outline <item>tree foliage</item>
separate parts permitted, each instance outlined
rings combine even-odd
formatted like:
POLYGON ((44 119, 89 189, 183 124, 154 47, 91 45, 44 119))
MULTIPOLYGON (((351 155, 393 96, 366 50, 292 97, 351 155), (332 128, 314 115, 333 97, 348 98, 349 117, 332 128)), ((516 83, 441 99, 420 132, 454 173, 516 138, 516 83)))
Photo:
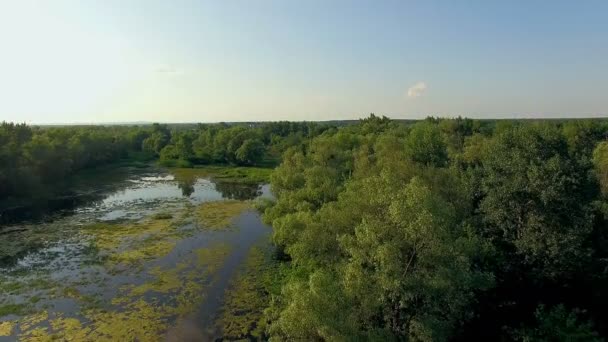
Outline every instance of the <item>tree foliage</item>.
POLYGON ((305 147, 288 149, 272 177, 272 188, 278 200, 265 210, 265 219, 274 226, 273 240, 291 271, 284 276, 281 290, 268 310, 271 337, 278 340, 410 340, 428 341, 485 339, 560 340, 594 340, 606 334, 606 283, 606 222, 600 208, 606 208, 599 190, 608 167, 608 145, 600 140, 608 130, 603 121, 575 122, 482 122, 465 119, 429 119, 406 126, 374 115, 354 125, 326 131, 305 147), (576 313, 584 313, 581 321, 576 313))

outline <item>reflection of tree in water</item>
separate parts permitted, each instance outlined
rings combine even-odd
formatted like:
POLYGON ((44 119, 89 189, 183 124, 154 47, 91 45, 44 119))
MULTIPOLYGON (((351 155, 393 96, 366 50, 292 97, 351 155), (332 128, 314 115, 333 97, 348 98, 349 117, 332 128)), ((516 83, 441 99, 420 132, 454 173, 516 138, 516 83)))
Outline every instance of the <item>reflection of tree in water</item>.
POLYGON ((251 185, 235 183, 223 182, 215 182, 216 190, 219 192, 226 198, 239 200, 243 200, 252 199, 260 195, 259 186, 257 185, 251 185))
POLYGON ((195 190, 194 185, 196 181, 197 180, 193 178, 189 178, 187 179, 183 179, 178 181, 178 186, 181 190, 184 197, 190 197, 190 196, 195 190))

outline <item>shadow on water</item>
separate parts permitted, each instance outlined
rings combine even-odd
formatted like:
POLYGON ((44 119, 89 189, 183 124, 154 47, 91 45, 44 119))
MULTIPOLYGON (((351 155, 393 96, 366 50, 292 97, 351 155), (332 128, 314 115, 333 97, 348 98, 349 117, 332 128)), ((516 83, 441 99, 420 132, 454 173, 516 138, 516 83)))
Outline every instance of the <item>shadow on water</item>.
POLYGON ((26 222, 48 222, 64 216, 68 216, 74 213, 78 208, 94 205, 116 191, 129 186, 131 180, 144 175, 159 172, 154 166, 150 165, 146 167, 114 166, 102 167, 98 169, 90 169, 80 174, 75 175, 68 180, 58 183, 48 189, 39 191, 34 198, 29 198, 25 201, 17 201, 17 203, 7 204, 0 203, 0 232, 3 225, 16 224, 26 222))

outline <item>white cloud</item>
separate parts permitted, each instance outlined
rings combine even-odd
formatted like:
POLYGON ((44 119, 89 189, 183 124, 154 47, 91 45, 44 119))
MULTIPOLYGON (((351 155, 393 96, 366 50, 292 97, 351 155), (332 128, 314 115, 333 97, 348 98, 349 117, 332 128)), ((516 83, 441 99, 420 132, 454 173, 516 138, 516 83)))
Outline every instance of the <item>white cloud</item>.
POLYGON ((157 67, 155 71, 160 74, 171 75, 175 75, 183 73, 181 72, 183 71, 179 69, 169 65, 165 65, 157 67))
POLYGON ((425 93, 427 89, 427 85, 426 83, 421 81, 417 83, 410 87, 407 91, 407 96, 410 98, 415 98, 421 96, 425 93))

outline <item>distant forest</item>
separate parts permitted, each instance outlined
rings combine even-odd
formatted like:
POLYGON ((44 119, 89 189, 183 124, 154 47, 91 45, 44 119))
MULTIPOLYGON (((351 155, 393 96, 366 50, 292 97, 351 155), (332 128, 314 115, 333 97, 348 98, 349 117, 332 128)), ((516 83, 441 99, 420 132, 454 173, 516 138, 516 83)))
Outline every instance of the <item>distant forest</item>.
POLYGON ((278 266, 267 287, 271 300, 259 325, 266 327, 266 335, 276 340, 401 340, 424 341, 516 340, 523 341, 604 341, 608 332, 608 120, 485 120, 429 118, 413 122, 402 122, 372 115, 356 122, 168 125, 59 127, 33 127, 22 124, 1 123, 0 137, 0 206, 17 205, 52 188, 82 170, 123 161, 156 161, 165 166, 191 167, 202 164, 250 165, 276 167, 270 181, 276 200, 259 205, 272 228, 278 266))

